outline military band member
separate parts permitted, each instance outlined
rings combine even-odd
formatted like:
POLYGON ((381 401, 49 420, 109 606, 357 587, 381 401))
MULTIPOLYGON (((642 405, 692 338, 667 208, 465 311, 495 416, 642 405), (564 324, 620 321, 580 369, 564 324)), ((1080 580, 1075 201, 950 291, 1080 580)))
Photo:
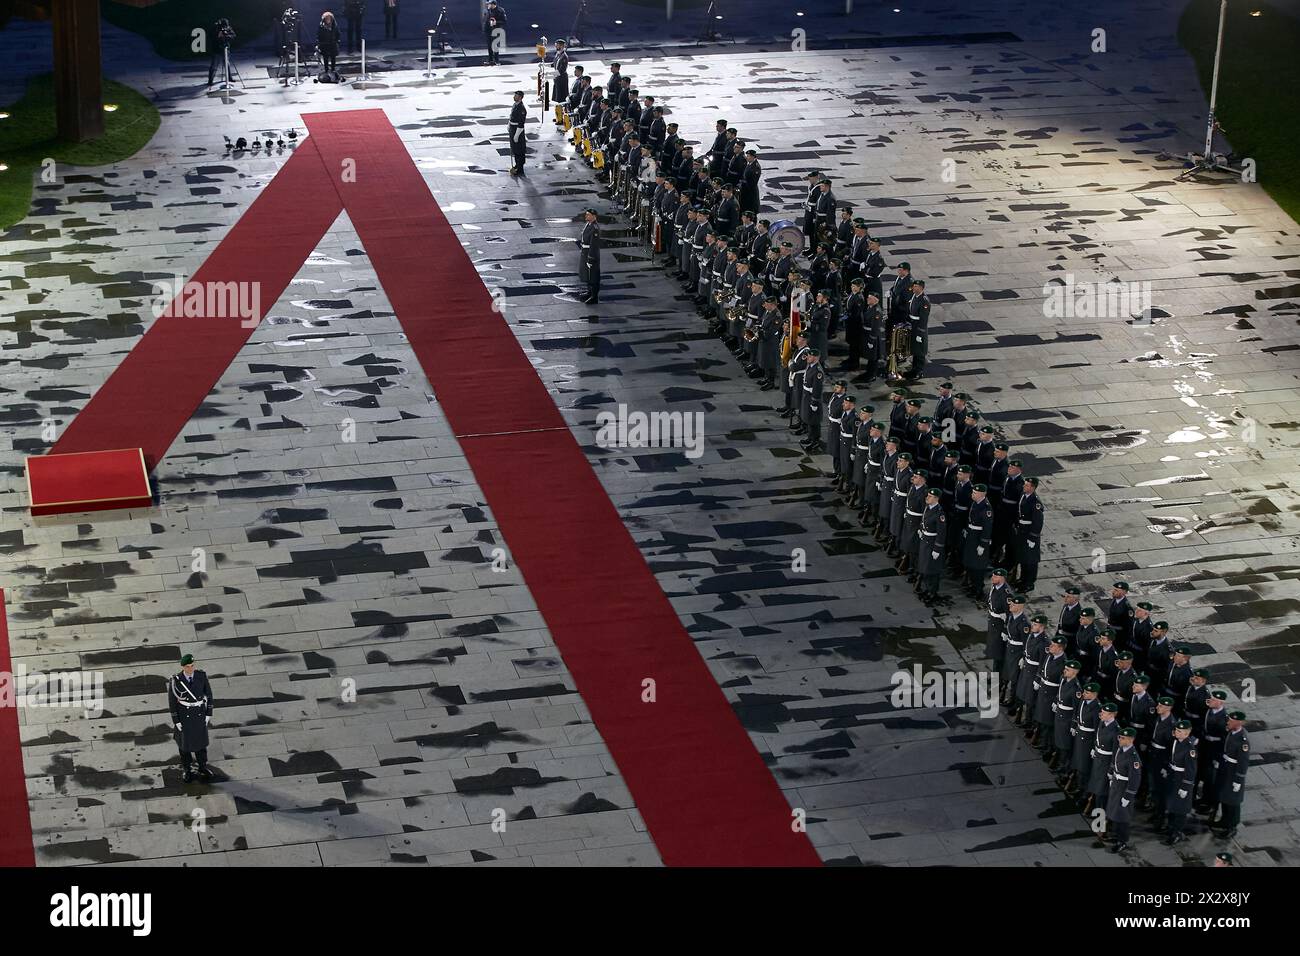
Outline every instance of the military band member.
POLYGON ((844 319, 845 336, 848 349, 848 359, 840 370, 844 372, 856 371, 859 367, 863 350, 864 328, 864 316, 866 308, 866 301, 863 292, 863 279, 853 279, 850 283, 850 293, 845 302, 844 319))
MULTIPOLYGON (((1006 651, 1007 622, 1009 617, 1009 601, 1011 593, 1005 579, 1005 569, 996 566, 991 572, 991 580, 984 604, 987 611, 987 636, 984 657, 992 662, 992 669, 1001 673, 1006 651)), ((970 539, 968 534, 968 547, 970 539)))
POLYGON ((1198 778, 1199 794, 1196 803, 1198 811, 1204 813, 1212 810, 1217 794, 1217 775, 1228 729, 1228 712, 1226 706, 1226 692, 1214 689, 1206 700, 1206 710, 1201 722, 1203 732, 1200 737, 1202 753, 1198 778))
POLYGON ((764 289, 765 285, 762 279, 753 277, 750 286, 751 293, 746 309, 745 327, 742 334, 743 358, 743 368, 752 379, 762 377, 763 373, 759 361, 759 340, 758 335, 766 310, 764 289))
POLYGON ((851 233, 845 254, 845 270, 850 279, 859 278, 864 279, 864 288, 872 288, 866 281, 866 269, 867 259, 870 251, 869 244, 868 227, 865 219, 858 218, 851 220, 851 233))
MULTIPOLYGON (((1145 753, 1147 774, 1147 800, 1143 808, 1152 811, 1152 820, 1159 832, 1164 823, 1165 807, 1165 787, 1168 776, 1166 769, 1169 762, 1170 748, 1174 739, 1177 720, 1173 713, 1174 699, 1163 695, 1157 700, 1145 753)), ((1194 790, 1195 779, 1193 775, 1192 782, 1194 790)), ((1190 792, 1188 802, 1190 808, 1190 792)))
POLYGON ((1085 788, 1086 800, 1083 806, 1083 812, 1086 817, 1094 806, 1105 807, 1107 801, 1108 779, 1117 745, 1118 732, 1120 728, 1117 718, 1118 707, 1112 700, 1102 704, 1093 745, 1090 755, 1090 774, 1085 788))
POLYGON ((555 50, 551 66, 554 74, 552 85, 552 99, 554 103, 562 103, 569 97, 568 57, 566 40, 560 39, 555 42, 555 50))
POLYGON ((900 262, 895 270, 897 276, 890 291, 889 304, 889 318, 891 326, 896 325, 909 324, 909 310, 912 291, 912 280, 909 262, 900 262))
POLYGON ((1062 783, 1069 772, 1073 746, 1072 726, 1077 706, 1082 694, 1082 687, 1080 679, 1080 661, 1069 659, 1064 663, 1062 676, 1056 690, 1055 699, 1048 697, 1050 705, 1050 736, 1049 769, 1058 773, 1058 783, 1062 783))
POLYGON ((1015 699, 1018 706, 1013 719, 1017 726, 1032 732, 1037 690, 1037 678, 1048 648, 1049 640, 1046 628, 1050 620, 1045 615, 1037 614, 1030 619, 1030 631, 1026 637, 1022 652, 1022 659, 1017 676, 1015 699))
POLYGON ((745 152, 745 165, 741 173, 740 186, 740 202, 742 209, 757 214, 759 210, 760 196, 761 167, 755 150, 751 149, 745 152))
POLYGON ((831 188, 831 182, 829 178, 823 176, 818 181, 818 193, 815 203, 815 212, 817 224, 815 235, 819 236, 825 233, 835 235, 836 225, 835 218, 836 200, 831 188))
POLYGON ((807 324, 810 332, 809 341, 821 354, 826 355, 832 315, 832 311, 828 293, 824 290, 815 294, 813 307, 807 318, 807 324))
POLYGON ((880 298, 876 291, 869 290, 866 294, 866 307, 863 314, 863 346, 867 361, 864 377, 867 382, 873 381, 883 360, 883 356, 886 345, 884 338, 883 313, 880 304, 880 298))
POLYGON ((744 171, 747 162, 743 142, 737 139, 731 142, 731 152, 728 159, 724 180, 738 190, 743 179, 744 171))
POLYGON ((579 279, 586 284, 587 293, 579 299, 588 304, 597 304, 599 300, 599 293, 601 277, 600 262, 600 251, 601 241, 596 209, 588 208, 584 212, 585 225, 579 241, 580 260, 579 265, 579 279))
POLYGON ((1223 839, 1231 839, 1236 835, 1240 822, 1250 748, 1245 726, 1246 715, 1243 711, 1235 710, 1227 715, 1227 731, 1219 758, 1216 780, 1215 802, 1206 815, 1210 818, 1209 828, 1220 830, 1218 836, 1223 839), (1221 809, 1218 821, 1214 820, 1216 809, 1221 809))
POLYGON ((1108 782, 1106 806, 1106 827, 1111 836, 1110 852, 1121 853, 1128 850, 1132 820, 1136 809, 1137 795, 1143 777, 1143 767, 1140 755, 1135 745, 1135 730, 1131 727, 1124 727, 1118 733, 1117 746, 1108 775, 1108 782))
POLYGON ((928 324, 931 310, 930 301, 925 292, 925 281, 916 278, 912 284, 908 308, 910 324, 912 366, 909 377, 917 380, 923 377, 928 355, 928 324))
POLYGON ((805 331, 801 331, 796 335, 794 349, 783 373, 782 380, 784 403, 779 413, 790 419, 790 426, 796 435, 803 435, 804 427, 799 415, 799 409, 802 398, 802 384, 810 348, 805 331))
POLYGON ((963 537, 962 564, 964 569, 966 591, 977 600, 982 593, 984 572, 990 563, 989 551, 991 544, 991 509, 987 499, 987 487, 982 484, 971 484, 971 503, 962 532, 963 537))
POLYGON ((585 68, 580 65, 575 66, 572 87, 564 102, 566 112, 572 115, 576 113, 579 101, 584 91, 590 85, 590 78, 585 76, 585 68))
POLYGON ((877 541, 884 541, 889 532, 891 523, 894 498, 893 492, 897 470, 900 464, 901 453, 897 437, 891 434, 886 439, 885 454, 878 477, 876 486, 877 504, 877 512, 874 537, 877 541))
MULTIPOLYGON (((668 135, 669 125, 663 119, 664 112, 661 106, 656 105, 649 110, 650 120, 646 133, 643 138, 650 146, 657 161, 661 155, 668 135)), ((671 124, 674 128, 677 124, 671 124)))
POLYGON ((1066 793, 1078 796, 1081 805, 1091 777, 1092 757, 1102 704, 1098 697, 1101 688, 1098 683, 1090 681, 1083 685, 1071 726, 1073 744, 1069 774, 1061 784, 1066 793))
POLYGON ((803 378, 800 405, 800 417, 806 437, 802 444, 808 453, 814 454, 823 450, 821 426, 822 414, 822 400, 826 376, 825 369, 821 361, 821 351, 812 347, 807 354, 807 365, 803 378))
POLYGON ((940 490, 932 487, 926 490, 925 507, 919 525, 918 564, 918 591, 923 600, 930 601, 938 598, 944 564, 944 551, 947 544, 947 518, 940 504, 940 490))
POLYGON ((818 227, 819 221, 817 207, 820 196, 820 182, 824 178, 821 172, 817 170, 813 170, 805 175, 807 187, 807 194, 804 206, 803 232, 807 239, 805 246, 811 249, 815 244, 818 238, 818 227))
POLYGON ((193 655, 187 654, 181 657, 181 671, 169 678, 169 707, 181 760, 184 783, 193 781, 192 761, 197 763, 198 776, 206 782, 213 778, 207 762, 208 730, 213 712, 213 697, 206 673, 195 668, 193 655))
POLYGON ((1184 831, 1187 818, 1192 809, 1192 803, 1200 761, 1205 758, 1199 754, 1199 741, 1192 734, 1191 721, 1181 720, 1176 723, 1167 758, 1161 770, 1162 807, 1166 815, 1166 822, 1163 829, 1167 834, 1166 845, 1174 846, 1186 840, 1184 831))
POLYGON ((526 154, 526 147, 525 124, 527 120, 527 108, 523 105, 524 93, 520 90, 516 90, 513 95, 513 102, 508 124, 508 133, 513 162, 510 175, 518 175, 523 173, 526 154))
POLYGON ((1015 697, 1016 685, 1022 664, 1025 645, 1032 626, 1025 613, 1025 596, 1013 593, 1008 599, 1008 614, 1003 636, 1004 647, 1000 678, 1002 703, 1012 715, 1017 708, 1015 697))
POLYGON ((759 365, 764 375, 760 390, 770 390, 776 388, 776 377, 780 372, 781 363, 780 346, 783 319, 779 307, 779 299, 775 296, 767 296, 763 303, 763 312, 758 330, 759 352, 759 365))
POLYGON ((730 238, 739 226, 741 210, 738 203, 734 197, 733 189, 730 184, 724 184, 721 188, 721 194, 722 198, 714 212, 713 217, 714 229, 719 235, 730 238))
POLYGON ((718 119, 715 125, 715 137, 708 153, 710 164, 710 177, 721 177, 725 171, 726 165, 729 160, 729 143, 727 135, 728 120, 718 119))
MULTIPOLYGON (((904 553, 902 547, 905 522, 909 516, 908 497, 912 488, 914 471, 913 458, 910 452, 904 451, 899 454, 893 485, 888 490, 892 498, 892 504, 888 532, 890 544, 886 555, 895 560, 901 570, 901 559, 904 553)), ((919 517, 919 507, 914 512, 913 517, 919 517)))
POLYGON ((1067 662, 1064 639, 1056 634, 1049 640, 1047 649, 1033 684, 1033 695, 1032 734, 1029 740, 1030 745, 1035 747, 1049 759, 1054 745, 1056 707, 1060 686, 1063 681, 1067 662))
POLYGON ((903 448, 912 455, 915 461, 918 454, 917 440, 918 430, 918 424, 921 417, 921 411, 923 404, 919 399, 910 398, 905 401, 906 417, 902 424, 903 448))
POLYGON ((836 255, 845 262, 845 271, 849 273, 850 278, 857 273, 850 272, 849 265, 849 255, 854 237, 853 222, 853 205, 845 203, 839 207, 839 219, 836 225, 834 250, 836 255))

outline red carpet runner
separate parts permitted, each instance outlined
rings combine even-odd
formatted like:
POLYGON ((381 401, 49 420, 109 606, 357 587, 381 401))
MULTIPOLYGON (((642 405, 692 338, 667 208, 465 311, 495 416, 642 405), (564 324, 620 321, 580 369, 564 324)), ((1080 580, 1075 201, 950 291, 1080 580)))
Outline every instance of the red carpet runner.
MULTIPOLYGON (((791 809, 689 637, 503 316, 493 310, 491 298, 396 132, 380 109, 304 115, 310 136, 194 277, 194 281, 261 281, 263 306, 270 308, 341 209, 347 211, 545 621, 667 865, 820 865, 807 835, 791 831, 791 809), (512 432, 501 433, 500 405, 484 400, 484 384, 510 399, 512 432), (654 680, 656 702, 642 702, 643 685, 654 680), (344 181, 345 160, 356 170, 355 182, 344 181)), ((155 464, 252 332, 232 320, 160 318, 63 435, 54 452, 140 446, 155 464)))
MULTIPOLYGON (((34 853, 19 729, 18 715, 16 706, 0 706, 0 867, 34 866, 34 853)), ((4 592, 0 588, 0 673, 8 677, 10 694, 16 694, 8 636, 4 592)))

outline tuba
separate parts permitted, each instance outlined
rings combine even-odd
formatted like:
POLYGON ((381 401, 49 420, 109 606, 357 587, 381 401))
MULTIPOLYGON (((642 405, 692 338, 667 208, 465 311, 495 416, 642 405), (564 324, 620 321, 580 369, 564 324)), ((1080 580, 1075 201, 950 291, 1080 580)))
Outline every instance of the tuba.
POLYGON ((909 325, 896 325, 891 330, 889 336, 889 356, 887 369, 889 380, 898 380, 902 378, 899 368, 900 363, 904 360, 909 352, 909 325))

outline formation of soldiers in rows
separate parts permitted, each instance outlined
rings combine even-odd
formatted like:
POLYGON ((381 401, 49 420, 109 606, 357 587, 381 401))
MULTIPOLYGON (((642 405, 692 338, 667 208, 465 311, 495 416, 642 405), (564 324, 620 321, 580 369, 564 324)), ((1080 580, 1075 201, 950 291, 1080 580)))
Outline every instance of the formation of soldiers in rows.
POLYGON ((842 323, 850 351, 840 374, 866 369, 853 383, 869 384, 887 365, 892 382, 919 376, 925 365, 930 304, 923 283, 903 261, 887 296, 882 288, 883 254, 863 221, 835 201, 828 178, 811 172, 802 228, 811 255, 804 269, 796 264, 795 244, 758 213, 758 156, 723 119, 710 150, 698 158, 651 96, 642 101, 614 63, 606 94, 581 73, 562 113, 592 145, 589 159, 686 288, 713 329, 766 391, 782 388, 784 414, 807 452, 828 454, 832 484, 927 602, 937 599, 946 569, 988 613, 986 656, 999 675, 1003 705, 1098 831, 1098 844, 1120 853, 1129 847, 1133 820, 1141 810, 1169 846, 1184 841, 1193 809, 1225 840, 1237 834, 1250 749, 1243 711, 1227 709, 1227 692, 1210 687, 1210 671, 1193 667, 1190 646, 1174 643, 1149 602, 1129 603, 1127 582, 1115 582, 1105 622, 1080 600, 1080 588, 1065 588, 1055 629, 1046 614, 1028 614, 1026 594, 1036 587, 1044 514, 1037 484, 963 394, 944 381, 928 417, 922 400, 895 383, 887 416, 849 392, 850 381, 827 372, 828 342, 842 323), (910 372, 900 371, 900 353, 912 356, 910 372))
POLYGON ((1245 712, 1227 709, 1227 692, 1210 687, 1210 670, 1193 667, 1191 647, 1170 640, 1168 623, 1154 618, 1154 606, 1148 602, 1130 603, 1128 582, 1114 582, 1105 622, 1099 620, 1096 610, 1082 605, 1079 587, 1066 587, 1054 631, 1049 635, 1050 620, 1045 614, 1028 615, 1025 595, 1012 592, 1003 568, 994 568, 986 599, 988 626, 985 655, 999 672, 1003 705, 1056 773, 1057 781, 1088 817, 1102 821, 1097 843, 1119 853, 1129 847, 1131 826, 1139 810, 1148 812, 1154 829, 1171 847, 1185 840, 1188 818, 1194 808, 1209 819, 1209 828, 1224 840, 1234 836, 1239 826, 1249 752, 1245 712))
POLYGON ((847 349, 844 373, 866 369, 858 381, 869 382, 886 369, 895 380, 921 378, 928 356, 930 302, 923 280, 913 276, 908 262, 897 263, 888 291, 882 278, 887 268, 879 240, 870 236, 868 223, 834 197, 831 180, 818 171, 808 172, 802 231, 792 222, 759 218, 761 167, 757 153, 724 118, 717 121, 712 145, 699 156, 652 95, 642 98, 615 62, 604 85, 595 84, 579 64, 570 88, 567 53, 561 40, 552 61, 557 124, 571 131, 583 154, 668 268, 681 279, 715 332, 724 339, 750 375, 772 390, 788 365, 800 331, 825 360, 829 341, 843 328, 847 349))

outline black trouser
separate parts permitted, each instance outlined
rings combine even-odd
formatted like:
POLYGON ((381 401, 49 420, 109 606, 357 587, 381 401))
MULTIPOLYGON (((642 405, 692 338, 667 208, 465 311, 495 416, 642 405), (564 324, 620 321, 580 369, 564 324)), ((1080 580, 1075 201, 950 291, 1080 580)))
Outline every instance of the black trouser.
POLYGON ((359 49, 362 38, 362 27, 360 18, 347 18, 347 36, 348 52, 351 53, 355 52, 359 49))
POLYGON ((336 62, 338 53, 337 49, 330 51, 321 48, 320 53, 323 71, 331 72, 336 70, 336 62))
POLYGON ((1113 824, 1113 834, 1115 842, 1121 844, 1125 844, 1129 842, 1131 825, 1129 821, 1115 821, 1113 824))
POLYGON ((516 135, 512 135, 511 140, 511 151, 513 159, 513 165, 518 171, 523 171, 526 155, 526 137, 521 128, 516 135))
POLYGON ((488 65, 496 65, 500 63, 499 54, 494 39, 493 33, 489 31, 485 33, 487 49, 487 61, 488 65))
POLYGON ((1210 819, 1213 820, 1217 812, 1220 818, 1215 825, 1227 829, 1235 829, 1240 825, 1241 806, 1215 803, 1211 805, 1210 819))
POLYGON ((191 768, 192 757, 197 757, 197 766, 201 769, 207 765, 207 749, 205 748, 194 752, 188 752, 181 749, 180 753, 183 771, 189 772, 191 768))
POLYGON ((918 378, 923 376, 928 354, 928 331, 914 330, 911 333, 911 351, 913 364, 912 375, 918 378))
POLYGON ((1186 823, 1187 815, 1182 813, 1168 813, 1167 829, 1169 836, 1182 835, 1184 831, 1186 823))
POLYGON ((385 7, 384 11, 385 17, 385 38, 397 39, 397 25, 398 9, 395 5, 394 7, 385 7))

